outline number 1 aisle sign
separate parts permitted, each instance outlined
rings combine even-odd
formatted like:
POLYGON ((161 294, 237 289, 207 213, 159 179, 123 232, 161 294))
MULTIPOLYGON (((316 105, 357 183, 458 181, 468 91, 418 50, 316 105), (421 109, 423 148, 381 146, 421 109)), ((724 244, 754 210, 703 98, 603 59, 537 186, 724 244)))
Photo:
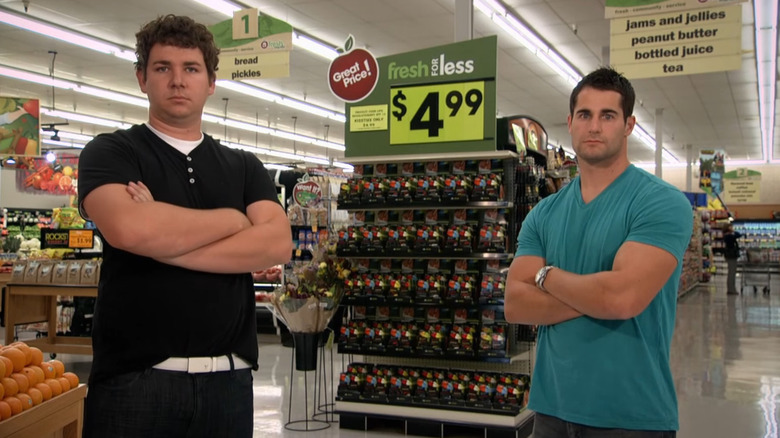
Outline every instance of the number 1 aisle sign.
POLYGON ((420 86, 391 88, 390 144, 430 143, 437 142, 480 140, 484 139, 484 81, 420 86))

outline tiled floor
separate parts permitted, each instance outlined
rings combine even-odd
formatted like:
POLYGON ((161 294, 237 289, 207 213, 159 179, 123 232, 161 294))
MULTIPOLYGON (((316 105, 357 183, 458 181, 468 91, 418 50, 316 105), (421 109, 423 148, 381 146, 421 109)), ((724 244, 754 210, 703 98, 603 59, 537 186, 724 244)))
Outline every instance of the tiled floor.
MULTIPOLYGON (((768 295, 751 292, 737 296, 726 296, 723 276, 716 276, 713 281, 692 291, 679 300, 676 329, 672 349, 672 362, 678 394, 681 429, 677 435, 681 438, 780 438, 780 335, 780 277, 772 277, 772 292, 768 295)), ((259 335, 261 369, 255 373, 255 437, 395 437, 401 435, 396 431, 375 431, 363 432, 340 430, 336 422, 324 431, 308 433, 287 431, 283 426, 288 420, 288 390, 291 378, 290 363, 290 349, 280 345, 275 336, 259 335)), ((304 404, 303 400, 304 374, 296 371, 293 375, 294 386, 292 419, 304 419, 304 404)), ((76 372, 84 381, 88 375, 90 356, 60 355, 67 368, 76 372)), ((334 355, 334 377, 341 371, 342 356, 334 355)), ((310 372, 306 377, 309 388, 314 386, 315 372, 310 372)))

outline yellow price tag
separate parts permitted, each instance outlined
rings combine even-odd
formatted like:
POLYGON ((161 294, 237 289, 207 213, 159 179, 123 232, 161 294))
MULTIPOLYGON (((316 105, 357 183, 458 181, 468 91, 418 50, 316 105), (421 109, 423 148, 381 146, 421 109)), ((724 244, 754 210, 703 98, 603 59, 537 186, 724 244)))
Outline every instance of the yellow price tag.
POLYGON ((484 81, 400 87, 391 88, 390 145, 480 140, 484 139, 484 81))
POLYGON ((69 248, 93 248, 93 230, 74 230, 69 230, 69 248))

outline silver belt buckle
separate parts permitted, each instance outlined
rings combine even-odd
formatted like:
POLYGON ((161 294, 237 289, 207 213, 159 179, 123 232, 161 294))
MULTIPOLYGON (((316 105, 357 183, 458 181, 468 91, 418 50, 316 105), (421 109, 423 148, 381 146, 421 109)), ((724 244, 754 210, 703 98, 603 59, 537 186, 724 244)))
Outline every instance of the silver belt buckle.
POLYGON ((216 365, 216 358, 208 357, 191 357, 188 361, 188 366, 187 373, 204 373, 211 372, 215 369, 216 365))

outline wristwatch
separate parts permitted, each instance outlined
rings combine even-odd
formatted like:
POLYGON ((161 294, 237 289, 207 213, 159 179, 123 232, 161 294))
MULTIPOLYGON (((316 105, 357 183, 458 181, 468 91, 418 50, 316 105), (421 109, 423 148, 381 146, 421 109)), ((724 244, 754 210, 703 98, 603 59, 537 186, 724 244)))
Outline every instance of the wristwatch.
POLYGON ((549 265, 541 268, 537 273, 535 277, 535 282, 538 288, 545 292, 549 292, 544 288, 544 283, 548 274, 550 270, 554 268, 554 266, 549 265))

